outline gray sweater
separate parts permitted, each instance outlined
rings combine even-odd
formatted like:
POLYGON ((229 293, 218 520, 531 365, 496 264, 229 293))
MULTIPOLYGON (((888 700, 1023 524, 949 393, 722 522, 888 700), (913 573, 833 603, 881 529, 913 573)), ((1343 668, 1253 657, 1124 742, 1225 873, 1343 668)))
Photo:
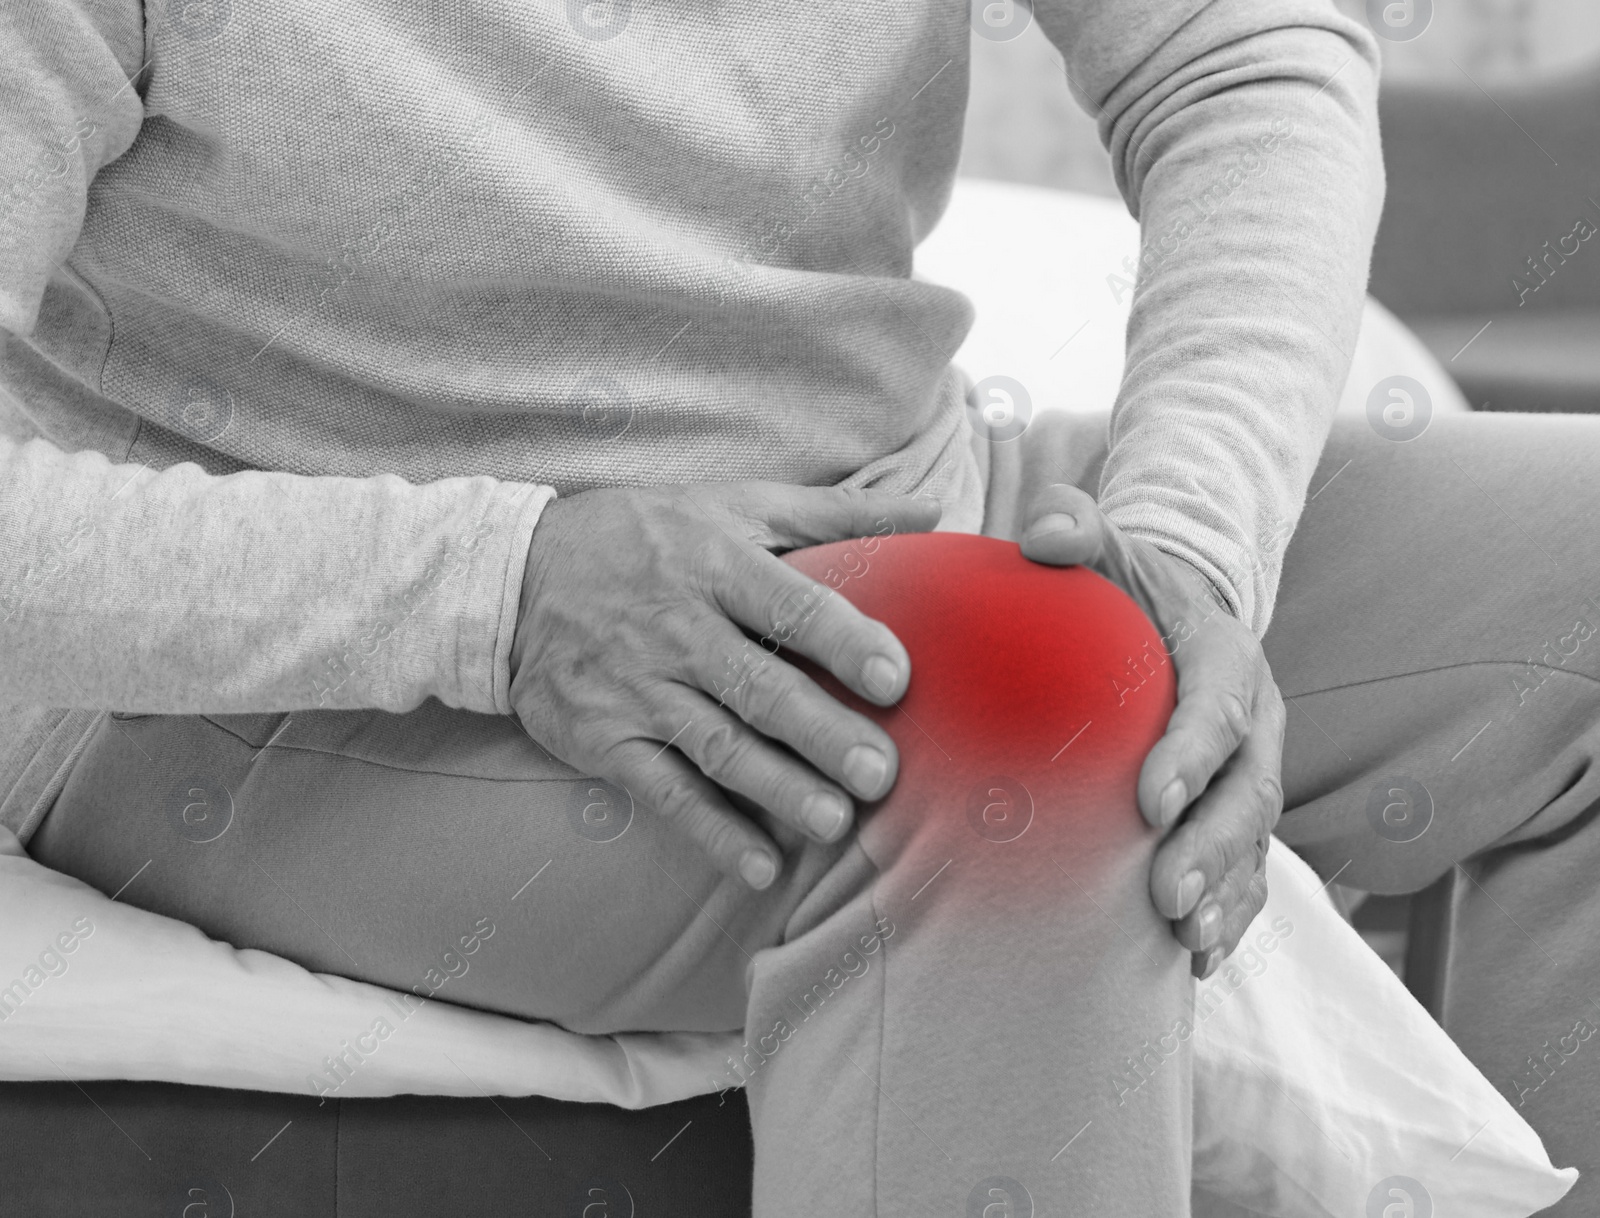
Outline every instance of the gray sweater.
MULTIPOLYGON (((321 0, 187 4, 119 0, 20 0, 0 6, 0 740, 0 822, 27 836, 55 795, 87 730, 105 709, 175 713, 371 707, 403 712, 429 697, 484 713, 508 713, 508 657, 526 548, 547 499, 597 486, 756 478, 927 491, 945 503, 945 528, 977 529, 983 505, 952 357, 972 319, 961 294, 911 278, 914 247, 939 219, 959 156, 971 11, 953 0, 726 4, 683 0, 371 0, 355 9, 321 0)), ((1372 39, 1323 0, 1036 0, 1036 18, 1064 55, 1073 94, 1096 113, 1125 197, 1143 221, 1144 247, 1101 502, 1115 522, 1200 566, 1258 633, 1269 621, 1284 540, 1298 514, 1349 363, 1382 190, 1372 39)))

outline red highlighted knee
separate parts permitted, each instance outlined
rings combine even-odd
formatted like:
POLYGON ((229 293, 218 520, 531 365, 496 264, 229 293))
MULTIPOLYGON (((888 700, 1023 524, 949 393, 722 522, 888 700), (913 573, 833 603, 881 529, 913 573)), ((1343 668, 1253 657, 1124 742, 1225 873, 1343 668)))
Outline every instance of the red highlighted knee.
POLYGON ((1137 776, 1146 754, 1163 733, 1175 705, 1176 677, 1157 630, 1128 594, 1087 567, 1054 568, 1024 560, 1016 544, 973 535, 934 533, 860 539, 791 552, 785 560, 893 630, 912 658, 909 690, 895 708, 872 707, 812 665, 801 665, 835 697, 878 722, 893 738, 901 756, 899 779, 884 804, 911 799, 965 819, 974 833, 991 841, 1017 840, 1040 824, 1079 836, 1096 826, 1141 833, 1136 801, 1137 776))

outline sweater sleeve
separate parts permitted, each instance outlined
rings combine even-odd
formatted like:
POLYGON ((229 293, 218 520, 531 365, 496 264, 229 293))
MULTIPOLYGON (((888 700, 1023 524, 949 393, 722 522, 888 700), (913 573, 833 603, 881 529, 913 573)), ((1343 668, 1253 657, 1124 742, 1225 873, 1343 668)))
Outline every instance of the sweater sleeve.
MULTIPOLYGON (((0 438, 0 704, 178 713, 372 707, 401 712, 428 698, 486 713, 509 713, 509 655, 527 546, 550 487, 463 476, 415 486, 396 476, 341 478, 252 471, 218 477, 186 462, 161 471, 121 464, 94 450, 67 452, 46 438, 0 438)), ((69 255, 81 228, 93 175, 131 145, 141 125, 142 9, 138 0, 55 0, 0 9, 0 328, 26 336, 34 326, 46 284, 69 255)))
POLYGON ((1128 330, 1126 371, 1112 415, 1110 452, 1100 484, 1100 505, 1117 525, 1196 565, 1215 585, 1230 609, 1260 635, 1269 627, 1286 544, 1301 511, 1352 357, 1384 186, 1376 113, 1377 51, 1369 32, 1337 13, 1330 0, 1037 0, 1037 18, 1064 56, 1072 93, 1097 119, 1123 196, 1142 225, 1138 265, 1110 269, 1114 279, 1137 280, 1128 330))
POLYGON ((232 712, 367 707, 404 712, 431 696, 451 706, 487 713, 509 713, 509 659, 527 547, 550 488, 480 477, 449 478, 418 486, 391 475, 345 479, 252 471, 217 477, 188 462, 156 473, 88 450, 69 454, 38 438, 22 444, 0 439, 0 622, 0 702, 168 713, 232 712))

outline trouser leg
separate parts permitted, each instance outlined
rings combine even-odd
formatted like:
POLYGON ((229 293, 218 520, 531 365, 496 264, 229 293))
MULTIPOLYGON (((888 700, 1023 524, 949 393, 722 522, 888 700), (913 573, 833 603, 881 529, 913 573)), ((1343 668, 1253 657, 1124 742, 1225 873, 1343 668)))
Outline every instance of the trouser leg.
POLYGON ((775 942, 790 910, 844 848, 804 844, 783 825, 768 824, 789 853, 780 879, 760 897, 718 875, 682 837, 630 804, 625 793, 590 781, 547 756, 509 719, 452 710, 431 701, 414 713, 302 712, 291 715, 159 716, 102 723, 28 848, 36 858, 136 905, 189 922, 234 945, 269 950, 312 968, 514 1015, 552 1020, 578 1031, 731 1029, 743 1023, 742 944, 775 942))
POLYGON ((860 832, 860 845, 793 915, 783 947, 755 955, 749 1032, 768 1059, 746 1054, 756 1138, 757 1214, 1006 1215, 1180 1215, 1188 1213, 1191 1124, 1192 989, 1187 958, 1148 899, 1148 876, 1155 840, 1137 815, 1131 779, 1118 797, 1095 790, 1069 769, 1024 777, 1037 800, 1036 821, 1016 841, 991 842, 974 835, 964 811, 971 779, 897 794, 860 832), (856 1180, 874 1179, 877 1209, 863 1208, 856 1180), (790 1154, 796 1142, 821 1153, 790 1154))
MULTIPOLYGON (((1285 812, 1278 833, 1329 879, 1382 893, 1414 892, 1457 867, 1443 1024, 1475 1063, 1542 1135, 1555 1163, 1584 1169, 1585 1177, 1554 1213, 1592 1213, 1600 1193, 1590 1178, 1600 1175, 1600 1043, 1589 1039, 1600 1015, 1600 637, 1600 417, 1477 414, 1437 417, 1420 437, 1401 443, 1382 438, 1362 418, 1336 420, 1285 559, 1277 608, 1263 647, 1289 707, 1284 756, 1285 812)), ((1030 451, 1009 458, 1013 481, 1033 485, 1097 470, 1105 450, 1105 417, 1043 419, 1030 451)))
POLYGON ((812 845, 768 821, 787 853, 780 882, 762 894, 720 876, 666 825, 539 753, 511 722, 428 705, 410 716, 324 711, 292 716, 154 717, 103 724, 30 847, 37 858, 142 906, 183 918, 239 945, 267 948, 315 968, 588 1031, 745 1028, 746 1051, 715 1084, 749 1084, 757 1146, 756 1215, 857 1214, 1086 1212, 1128 1218, 1188 1212, 1191 986, 1185 957, 1148 901, 1148 869, 1155 841, 1132 803, 1136 757, 1111 787, 1051 739, 1021 776, 1037 800, 1036 822, 1017 840, 992 841, 972 831, 966 804, 987 757, 959 732, 944 737, 945 772, 901 734, 903 768, 893 797, 865 814, 859 832, 835 847, 812 845))
POLYGON ((1600 824, 1600 513, 1600 418, 1484 414, 1439 418, 1417 439, 1400 445, 1378 437, 1360 419, 1337 426, 1311 487, 1318 492, 1288 550, 1279 612, 1266 641, 1269 659, 1290 703, 1283 836, 1328 876, 1345 866, 1341 881, 1384 892, 1412 891, 1457 866, 1443 1021, 1460 1046, 1542 1135, 1555 1163, 1582 1168, 1586 1176, 1553 1213, 1590 1213, 1600 1193, 1590 1179, 1600 1167, 1600 1045, 1588 1042, 1600 1024, 1600 824))

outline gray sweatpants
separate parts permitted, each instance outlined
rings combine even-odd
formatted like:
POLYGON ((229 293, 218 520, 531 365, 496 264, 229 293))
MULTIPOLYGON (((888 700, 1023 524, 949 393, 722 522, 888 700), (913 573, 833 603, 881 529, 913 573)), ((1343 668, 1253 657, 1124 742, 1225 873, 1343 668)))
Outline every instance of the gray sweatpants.
MULTIPOLYGON (((1442 1025, 1540 1134, 1554 1164, 1578 1166, 1584 1176, 1550 1215, 1585 1216, 1600 1212, 1600 1054, 1592 1030, 1600 1025, 1600 620, 1600 416, 1485 414, 1437 416, 1419 437, 1400 443, 1378 436, 1363 418, 1338 419, 1310 485, 1308 502, 1288 549, 1266 654, 1289 709, 1284 761, 1285 813, 1277 833, 1328 879, 1380 893, 1415 892, 1455 869, 1446 937, 1442 1025)), ((1042 420, 1059 435, 997 466, 1022 495, 991 488, 986 532, 1015 533, 1006 509, 1040 481, 1062 480, 1093 487, 1105 455, 1103 415, 1097 423, 1042 420)))
MULTIPOLYGON (((969 866, 976 837, 892 800, 842 844, 821 848, 769 822, 788 858, 777 885, 757 895, 716 875, 668 829, 529 747, 514 723, 427 706, 405 717, 357 712, 107 720, 29 847, 38 859, 112 891, 152 859, 123 898, 319 968, 590 1031, 744 1027, 748 1048, 721 1081, 749 1085, 757 1142, 756 1215, 1029 1213, 1146 1215, 1188 1212, 1188 962, 1148 903, 1146 874, 1155 842, 1128 806, 1093 844, 1050 822, 1000 867, 969 866)), ((1592 1118, 1600 1073, 1570 1029, 1600 1016, 1589 995, 1600 970, 1594 868, 1600 727, 1600 538, 1595 534, 1600 421, 1585 416, 1438 417, 1419 439, 1395 444, 1356 419, 1337 423, 1288 556, 1267 654, 1289 704, 1282 836, 1330 878, 1384 892, 1412 891, 1461 864, 1445 1026, 1540 1132, 1557 1163, 1600 1168, 1600 1135, 1592 1118)), ((1067 479, 1092 488, 1104 451, 1104 420, 1044 417, 1021 445, 994 449, 987 532, 1011 537, 1030 487, 1067 479)), ((1585 1213, 1600 1194, 1586 1178, 1554 1213, 1585 1213)))

